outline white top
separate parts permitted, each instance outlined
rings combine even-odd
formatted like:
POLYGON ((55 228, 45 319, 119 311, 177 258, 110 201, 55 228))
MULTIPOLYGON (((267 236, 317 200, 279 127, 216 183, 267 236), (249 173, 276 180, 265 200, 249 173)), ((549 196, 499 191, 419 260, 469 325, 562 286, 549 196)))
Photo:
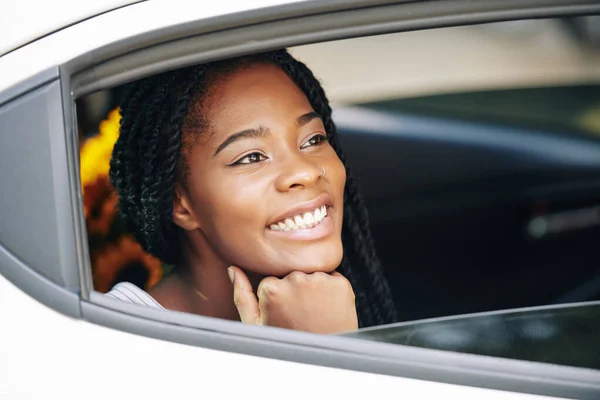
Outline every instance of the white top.
POLYGON ((157 309, 161 309, 165 310, 165 308, 146 292, 130 282, 121 282, 116 285, 107 293, 104 295, 126 302, 146 306, 157 309))

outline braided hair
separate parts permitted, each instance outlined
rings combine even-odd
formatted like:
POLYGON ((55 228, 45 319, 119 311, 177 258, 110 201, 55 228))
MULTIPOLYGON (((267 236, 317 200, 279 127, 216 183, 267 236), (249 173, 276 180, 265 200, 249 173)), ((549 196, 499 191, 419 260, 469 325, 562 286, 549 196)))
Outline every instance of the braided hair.
POLYGON ((308 67, 294 58, 285 49, 194 66, 146 78, 131 84, 121 103, 121 119, 120 134, 113 151, 109 175, 119 197, 119 211, 127 229, 131 231, 145 250, 168 264, 179 264, 183 262, 177 227, 172 220, 174 188, 176 180, 184 184, 188 166, 182 152, 190 149, 197 139, 181 132, 198 132, 202 129, 182 129, 191 124, 196 128, 208 122, 196 114, 191 122, 188 110, 204 96, 213 80, 243 65, 260 64, 273 64, 282 69, 305 94, 314 110, 321 116, 329 142, 346 168, 346 176, 342 237, 344 256, 338 271, 350 281, 355 293, 358 318, 361 327, 397 322, 396 309, 376 252, 370 229, 367 210, 341 147, 336 127, 331 117, 332 111, 323 89, 308 67))

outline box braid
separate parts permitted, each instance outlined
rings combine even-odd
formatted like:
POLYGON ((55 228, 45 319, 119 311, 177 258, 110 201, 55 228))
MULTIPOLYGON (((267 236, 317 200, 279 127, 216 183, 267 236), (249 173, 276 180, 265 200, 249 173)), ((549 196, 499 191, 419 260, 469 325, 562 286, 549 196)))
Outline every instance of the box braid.
POLYGON ((355 292, 360 327, 385 324, 397 321, 396 309, 376 252, 369 225, 368 213, 342 151, 336 127, 331 117, 332 111, 323 89, 308 67, 295 59, 284 49, 190 67, 148 78, 132 83, 120 106, 121 120, 120 134, 113 151, 109 175, 119 197, 120 213, 128 230, 132 231, 144 249, 164 262, 177 265, 183 262, 177 227, 172 221, 174 185, 178 179, 183 182, 187 167, 181 154, 195 139, 185 138, 182 131, 191 104, 198 100, 211 84, 210 80, 233 71, 239 66, 260 63, 274 64, 280 67, 306 95, 313 108, 322 118, 330 144, 346 167, 347 177, 345 192, 342 237, 344 248, 344 258, 338 270, 350 281, 355 292))

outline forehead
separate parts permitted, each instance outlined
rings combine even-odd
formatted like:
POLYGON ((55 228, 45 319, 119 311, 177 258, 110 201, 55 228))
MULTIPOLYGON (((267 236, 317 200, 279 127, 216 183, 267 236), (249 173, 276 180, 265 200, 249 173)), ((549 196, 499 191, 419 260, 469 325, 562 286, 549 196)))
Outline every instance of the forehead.
POLYGON ((253 113, 258 116, 264 111, 277 109, 281 111, 288 108, 308 107, 309 103, 305 95, 293 81, 279 66, 270 64, 253 64, 244 65, 216 76, 207 97, 208 113, 215 117, 220 116, 239 117, 244 114, 253 113))
POLYGON ((220 140, 224 135, 251 128, 270 127, 284 123, 295 122, 300 115, 312 111, 311 105, 303 92, 279 66, 265 63, 229 65, 207 71, 205 89, 197 94, 191 105, 183 127, 183 147, 191 151, 194 144, 201 144, 205 145, 209 142, 220 140))

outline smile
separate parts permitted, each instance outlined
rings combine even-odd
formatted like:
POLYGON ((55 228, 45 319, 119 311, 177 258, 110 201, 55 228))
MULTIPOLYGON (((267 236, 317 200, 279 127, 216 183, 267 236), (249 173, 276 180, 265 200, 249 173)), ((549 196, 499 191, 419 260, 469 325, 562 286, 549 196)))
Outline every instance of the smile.
POLYGON ((320 224, 327 216, 327 207, 324 205, 311 212, 307 212, 288 217, 276 223, 269 225, 269 230, 287 232, 302 229, 310 229, 320 224))

